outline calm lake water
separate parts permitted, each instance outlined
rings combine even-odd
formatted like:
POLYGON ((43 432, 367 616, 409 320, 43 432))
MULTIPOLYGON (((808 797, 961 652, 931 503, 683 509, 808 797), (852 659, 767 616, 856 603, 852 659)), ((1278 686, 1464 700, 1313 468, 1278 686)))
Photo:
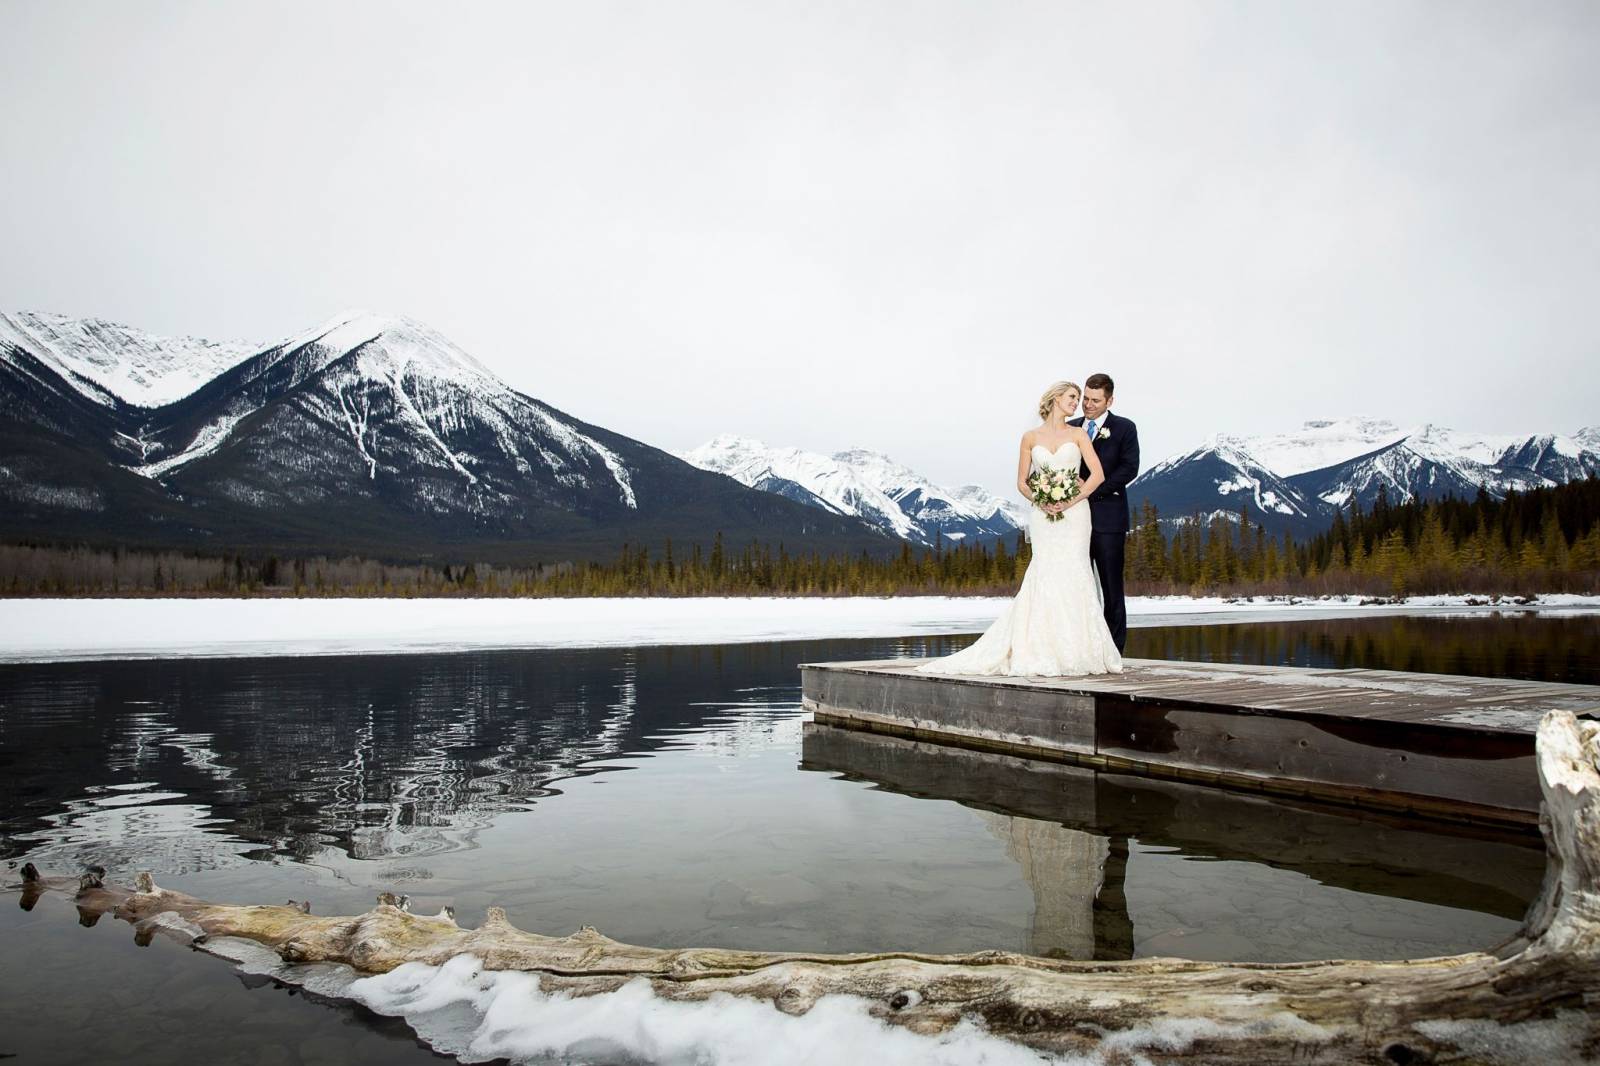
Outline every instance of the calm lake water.
MULTIPOLYGON (((806 724, 799 706, 799 662, 946 654, 972 637, 722 646, 252 660, 176 660, 0 666, 0 862, 10 883, 25 860, 58 874, 98 861, 119 881, 150 868, 162 884, 223 902, 311 901, 317 914, 358 913, 384 888, 411 894, 420 912, 448 903, 472 926, 496 903, 522 928, 561 935, 587 923, 620 940, 651 944, 835 951, 1012 949, 1084 960, 1166 955, 1225 960, 1420 956, 1489 946, 1513 932, 1540 884, 1545 859, 1537 836, 1489 833, 906 743, 806 724)), ((83 928, 70 902, 51 895, 24 911, 14 889, 0 899, 0 1053, 31 1062, 385 1063, 434 1060, 403 1024, 236 975, 226 964, 159 938, 144 948, 112 917, 83 928)), ((1135 629, 1129 655, 1475 673, 1600 682, 1600 616, 1562 618, 1400 618, 1135 629)))

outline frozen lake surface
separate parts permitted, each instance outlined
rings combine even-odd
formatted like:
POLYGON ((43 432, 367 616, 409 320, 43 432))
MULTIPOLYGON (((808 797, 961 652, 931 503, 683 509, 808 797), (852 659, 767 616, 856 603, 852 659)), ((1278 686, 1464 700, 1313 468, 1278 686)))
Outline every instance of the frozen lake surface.
MULTIPOLYGON (((794 640, 927 636, 982 632, 1008 601, 999 598, 901 597, 893 598, 359 599, 20 599, 5 601, 0 631, 0 662, 125 658, 298 656, 475 650, 721 644, 794 640)), ((1446 613, 1485 609, 1482 597, 1415 597, 1402 604, 1364 605, 1354 597, 1285 600, 1170 597, 1130 599, 1130 620, 1134 626, 1446 613)), ((1600 611, 1600 597, 1546 596, 1529 606, 1498 604, 1495 610, 1600 611)))

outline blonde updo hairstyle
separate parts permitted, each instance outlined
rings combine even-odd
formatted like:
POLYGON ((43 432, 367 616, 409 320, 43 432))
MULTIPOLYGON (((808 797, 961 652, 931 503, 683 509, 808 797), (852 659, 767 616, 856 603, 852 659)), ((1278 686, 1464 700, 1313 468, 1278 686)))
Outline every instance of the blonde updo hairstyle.
POLYGON ((1040 400, 1038 410, 1041 421, 1048 421, 1052 409, 1057 398, 1068 391, 1077 394, 1081 399, 1082 391, 1076 382, 1064 381, 1055 382, 1045 391, 1040 400))

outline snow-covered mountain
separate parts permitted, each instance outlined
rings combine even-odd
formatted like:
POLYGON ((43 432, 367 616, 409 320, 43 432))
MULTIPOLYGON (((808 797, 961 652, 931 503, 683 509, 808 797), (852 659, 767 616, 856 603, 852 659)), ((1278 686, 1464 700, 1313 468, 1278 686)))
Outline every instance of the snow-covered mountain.
MULTIPOLYGON (((1025 508, 974 486, 945 488, 881 454, 857 449, 824 455, 721 436, 681 458, 572 417, 513 389, 438 332, 410 319, 351 311, 272 345, 258 346, 159 336, 99 320, 30 313, 0 314, 0 535, 227 548, 346 550, 415 558, 471 545, 474 558, 577 558, 609 555, 619 543, 756 539, 835 550, 894 550, 893 536, 921 544, 1010 535, 1025 522, 1025 508)), ((1134 504, 1149 499, 1169 518, 1243 509, 1270 528, 1317 532, 1354 497, 1370 507, 1380 488, 1393 500, 1527 489, 1600 473, 1600 426, 1570 434, 1483 435, 1352 418, 1309 423, 1300 431, 1254 437, 1225 435, 1148 469, 1133 485, 1134 504)))
POLYGON ((655 448, 578 420, 512 388, 435 330, 406 318, 349 311, 307 331, 245 354, 195 341, 165 342, 137 331, 59 320, 42 330, 43 315, 8 315, 0 340, 0 533, 320 548, 409 555, 451 544, 493 545, 503 558, 609 556, 619 542, 708 541, 715 535, 855 550, 891 550, 892 543, 852 516, 824 514, 708 473, 655 448), (138 374, 110 357, 124 337, 138 374), (186 387, 221 364, 224 368, 193 390, 186 387), (180 398, 152 407, 152 398, 174 392, 180 398))
POLYGON ((0 315, 0 349, 12 346, 27 350, 57 372, 76 389, 100 403, 109 395, 132 405, 152 408, 176 401, 260 349, 261 345, 240 341, 213 341, 190 337, 161 337, 124 325, 97 319, 73 319, 59 314, 22 312, 0 315))
POLYGON ((896 537, 929 547, 941 536, 946 542, 1011 535, 1024 525, 1026 517, 1022 504, 1003 500, 974 484, 953 489, 938 486, 909 468, 882 454, 858 448, 827 455, 786 447, 773 447, 752 438, 723 434, 679 456, 697 467, 728 475, 743 484, 840 515, 855 516, 896 537))
POLYGON ((131 443, 140 453, 129 467, 139 474, 188 487, 205 479, 218 492, 244 502, 283 496, 299 502, 383 494, 391 483, 406 483, 420 508, 439 513, 497 514, 537 501, 584 511, 639 507, 631 472, 618 453, 559 412, 508 387, 465 352, 420 322, 364 312, 348 312, 247 359, 181 403, 143 424, 131 443), (299 441, 330 434, 341 447, 321 454, 318 468, 307 470, 299 441), (223 452, 240 453, 239 461, 229 461, 223 452), (330 482, 329 466, 341 475, 330 482))
POLYGON ((1404 438, 1408 434, 1390 421, 1366 418, 1307 421, 1298 431, 1250 437, 1222 436, 1214 439, 1249 455, 1264 468, 1282 478, 1335 465, 1350 458, 1384 448, 1404 438))
MULTIPOLYGON (((1148 499, 1168 521, 1190 516, 1245 512, 1274 532, 1288 529, 1300 534, 1320 532, 1354 496, 1370 510, 1381 487, 1391 502, 1447 496, 1472 497, 1482 484, 1494 497, 1600 473, 1600 426, 1570 434, 1485 436, 1430 426, 1408 429, 1374 417, 1310 421, 1297 431, 1254 436, 1224 434, 1145 470, 1129 491, 1135 511, 1148 499)), ((681 456, 694 465, 727 474, 744 484, 836 514, 858 516, 886 532, 917 543, 1012 534, 1026 523, 1026 508, 1019 502, 1004 501, 976 485, 947 490, 881 454, 856 449, 830 455, 768 445, 749 438, 724 434, 681 456)))
MULTIPOLYGON (((1191 452, 1164 461, 1140 475, 1130 488, 1130 500, 1135 509, 1147 498, 1156 504, 1162 516, 1170 518, 1223 511, 1236 515, 1241 509, 1277 524, 1288 523, 1298 525, 1312 519, 1320 510, 1319 504, 1257 458, 1248 440, 1236 437, 1217 437, 1191 452)), ((1281 437, 1273 439, 1280 455, 1284 454, 1281 437)), ((1304 453, 1294 448, 1288 454, 1299 455, 1304 453)))
POLYGON ((1600 474, 1600 434, 1592 427, 1573 434, 1499 435, 1469 434, 1431 425, 1406 430, 1384 420, 1349 418, 1310 422, 1297 432, 1250 437, 1220 434, 1194 450, 1161 462, 1141 475, 1130 488, 1135 507, 1149 499, 1167 519, 1223 511, 1236 515, 1241 508, 1270 529, 1289 528, 1301 533, 1325 528, 1336 508, 1347 507, 1353 497, 1370 509, 1381 488, 1391 502, 1476 495, 1480 485, 1494 497, 1600 474))

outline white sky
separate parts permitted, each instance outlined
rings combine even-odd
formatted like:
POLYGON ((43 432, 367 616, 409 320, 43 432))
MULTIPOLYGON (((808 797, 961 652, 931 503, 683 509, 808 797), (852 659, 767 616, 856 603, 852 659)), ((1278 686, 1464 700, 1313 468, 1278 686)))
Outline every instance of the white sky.
POLYGON ((587 420, 666 448, 688 448, 721 431, 831 452, 854 444, 884 451, 942 483, 978 482, 1008 493, 1017 438, 1048 382, 1104 369, 1118 378, 1118 411, 1139 420, 1148 465, 1217 431, 1264 432, 1351 412, 1489 431, 1572 430, 1600 419, 1600 4, 1471 2, 1167 3, 879 2, 185 3, 0 0, 0 233, 0 307, 105 317, 161 333, 274 340, 351 306, 406 314, 434 325, 522 390, 587 420))

